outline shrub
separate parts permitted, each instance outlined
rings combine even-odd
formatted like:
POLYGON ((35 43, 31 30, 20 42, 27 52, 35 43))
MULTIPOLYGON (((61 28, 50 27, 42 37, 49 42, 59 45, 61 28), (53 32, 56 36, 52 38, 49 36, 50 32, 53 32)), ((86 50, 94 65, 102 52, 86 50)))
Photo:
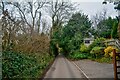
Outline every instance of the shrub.
POLYGON ((45 68, 48 66, 49 62, 53 60, 53 57, 49 56, 49 54, 36 54, 32 55, 34 54, 30 55, 31 54, 27 55, 29 54, 18 53, 10 51, 6 51, 2 53, 2 78, 27 78, 25 79, 29 78, 27 79, 32 78, 36 78, 41 77, 41 75, 45 68))
POLYGON ((16 45, 15 43, 14 46, 12 50, 13 51, 27 53, 48 53, 49 51, 50 42, 49 38, 45 35, 43 35, 37 34, 30 37, 27 35, 26 35, 21 34, 17 36, 16 39, 18 39, 14 41, 16 41, 16 45))
POLYGON ((90 53, 94 58, 98 58, 103 56, 104 54, 104 47, 94 47, 90 52, 90 53))
POLYGON ((109 46, 105 49, 104 50, 105 54, 103 55, 106 57, 113 57, 113 50, 116 49, 117 52, 119 50, 117 49, 112 47, 113 46, 109 46))
POLYGON ((103 41, 105 41, 105 38, 99 38, 95 39, 95 40, 88 48, 89 52, 90 51, 95 47, 105 47, 105 45, 103 41))
POLYGON ((109 57, 110 58, 103 57, 99 59, 96 59, 97 62, 104 63, 112 63, 112 59, 109 57))
POLYGON ((70 54, 69 58, 77 60, 80 59, 87 59, 88 57, 88 53, 81 53, 78 51, 73 52, 75 53, 70 54))
POLYGON ((88 51, 88 47, 86 45, 82 44, 80 46, 80 51, 84 53, 87 53, 88 51))

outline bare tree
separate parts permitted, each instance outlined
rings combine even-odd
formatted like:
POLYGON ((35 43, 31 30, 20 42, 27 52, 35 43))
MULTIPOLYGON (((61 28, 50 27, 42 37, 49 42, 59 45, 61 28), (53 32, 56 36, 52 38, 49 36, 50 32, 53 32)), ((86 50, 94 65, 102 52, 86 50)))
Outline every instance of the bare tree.
MULTIPOLYGON (((40 13, 40 9, 47 3, 44 1, 40 1, 42 2, 28 2, 21 4, 17 2, 11 3, 17 8, 18 8, 19 13, 23 21, 29 26, 30 30, 30 34, 32 35, 34 31, 35 25, 38 20, 40 20, 41 15, 38 13, 40 13), (39 16, 39 18, 36 17, 39 16), (32 23, 30 21, 31 19, 32 23), (29 17, 27 16, 30 15, 29 17)), ((39 27, 38 28, 39 30, 39 27)), ((39 31, 38 30, 38 32, 39 32, 39 31)))
POLYGON ((3 15, 1 19, 0 20, 0 24, 2 27, 3 36, 2 39, 2 49, 4 50, 9 49, 7 50, 26 52, 26 53, 39 52, 41 53, 46 52, 47 54, 49 47, 49 38, 46 34, 48 34, 50 30, 49 25, 46 28, 47 22, 46 20, 41 21, 42 14, 42 10, 41 10, 47 2, 43 1, 44 2, 25 2, 21 4, 22 3, 16 2, 12 2, 6 3, 8 2, 2 2, 4 3, 0 4, 1 7, 0 8, 2 12, 3 15), (44 28, 45 34, 41 36, 39 33, 40 33, 41 22, 42 23, 46 26, 44 28), (7 9, 6 5, 7 6, 12 7, 7 9), (35 32, 35 28, 37 28, 37 33, 35 32))
POLYGON ((40 31, 40 25, 41 21, 40 23, 41 17, 41 12, 39 12, 39 17, 37 21, 37 33, 41 32, 40 31))
POLYGON ((49 9, 51 14, 50 14, 52 18, 52 23, 53 25, 51 29, 51 36, 53 32, 54 31, 56 30, 63 25, 67 20, 68 22, 69 17, 70 18, 73 11, 74 9, 75 11, 75 7, 72 6, 74 5, 69 2, 66 2, 58 0, 54 1, 56 2, 52 1, 51 1, 48 9, 49 9))
POLYGON ((10 49, 12 46, 9 45, 13 44, 16 40, 16 35, 20 28, 19 27, 19 26, 21 22, 21 21, 18 20, 13 18, 13 17, 10 16, 8 10, 6 10, 8 9, 4 10, 3 16, 1 20, 2 29, 3 33, 3 40, 2 38, 3 42, 3 47, 8 48, 6 49, 10 49))
POLYGON ((92 18, 92 21, 95 29, 97 29, 97 26, 99 23, 100 22, 103 20, 107 19, 107 9, 103 9, 103 11, 95 14, 92 18))

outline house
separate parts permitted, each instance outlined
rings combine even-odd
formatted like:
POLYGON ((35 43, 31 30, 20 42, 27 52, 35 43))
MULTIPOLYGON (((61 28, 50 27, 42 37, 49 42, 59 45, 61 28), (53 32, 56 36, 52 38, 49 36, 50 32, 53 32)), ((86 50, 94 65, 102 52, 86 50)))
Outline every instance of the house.
POLYGON ((86 38, 84 39, 84 43, 87 47, 88 46, 94 42, 94 38, 86 38))

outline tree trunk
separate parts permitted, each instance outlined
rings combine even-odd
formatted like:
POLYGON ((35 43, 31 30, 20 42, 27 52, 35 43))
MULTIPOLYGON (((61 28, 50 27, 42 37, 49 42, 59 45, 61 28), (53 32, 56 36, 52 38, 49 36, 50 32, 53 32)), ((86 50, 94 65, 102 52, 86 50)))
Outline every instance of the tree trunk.
POLYGON ((41 12, 39 12, 39 18, 37 24, 38 28, 37 26, 37 33, 41 32, 40 31, 40 29, 41 25, 40 27, 41 20, 40 22, 41 18, 41 12))

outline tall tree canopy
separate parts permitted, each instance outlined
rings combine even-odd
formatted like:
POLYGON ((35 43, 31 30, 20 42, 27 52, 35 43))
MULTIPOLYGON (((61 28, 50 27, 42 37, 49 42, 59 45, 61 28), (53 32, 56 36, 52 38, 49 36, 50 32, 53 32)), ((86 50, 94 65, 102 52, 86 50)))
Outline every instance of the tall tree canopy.
POLYGON ((69 55, 69 53, 73 53, 77 50, 79 50, 80 46, 80 45, 83 41, 84 36, 85 37, 89 37, 90 35, 89 36, 89 31, 91 28, 91 22, 88 18, 88 16, 82 13, 76 13, 72 15, 72 16, 66 25, 59 30, 54 34, 54 39, 56 40, 60 47, 62 47, 65 54, 65 55, 69 55))
POLYGON ((83 14, 84 13, 76 13, 74 14, 73 14, 71 18, 68 22, 68 23, 65 28, 69 27, 73 28, 72 29, 70 33, 72 33, 74 36, 75 32, 81 32, 82 36, 87 37, 89 36, 89 31, 91 28, 91 22, 88 18, 88 16, 83 14))
POLYGON ((113 24, 116 23, 117 23, 117 19, 113 19, 110 17, 108 18, 103 20, 98 23, 97 27, 97 31, 98 37, 111 38, 111 33, 113 28, 113 24))

